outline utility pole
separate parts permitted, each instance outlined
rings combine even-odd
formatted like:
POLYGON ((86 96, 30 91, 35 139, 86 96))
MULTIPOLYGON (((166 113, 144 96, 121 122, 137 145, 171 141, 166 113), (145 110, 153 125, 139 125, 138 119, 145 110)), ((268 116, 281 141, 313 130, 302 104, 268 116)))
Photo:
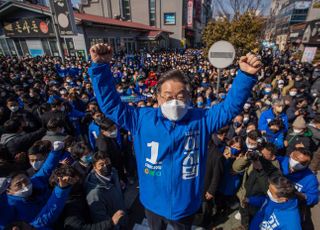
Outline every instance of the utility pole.
POLYGON ((50 5, 51 18, 53 23, 53 27, 55 35, 57 42, 58 51, 61 58, 63 64, 65 61, 65 59, 63 49, 60 38, 60 34, 58 28, 58 22, 57 22, 55 13, 53 9, 53 7, 51 3, 51 1, 48 2, 50 2, 49 6, 50 5))

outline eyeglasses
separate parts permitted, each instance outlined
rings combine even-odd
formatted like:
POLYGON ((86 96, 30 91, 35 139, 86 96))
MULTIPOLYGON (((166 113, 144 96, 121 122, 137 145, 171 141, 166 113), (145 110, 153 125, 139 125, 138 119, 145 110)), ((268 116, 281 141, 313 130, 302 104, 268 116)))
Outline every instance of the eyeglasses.
POLYGON ((189 94, 186 92, 182 93, 181 93, 175 96, 169 95, 162 95, 164 96, 160 95, 161 99, 162 97, 166 102, 169 101, 170 101, 175 99, 181 101, 186 101, 188 97, 189 94))

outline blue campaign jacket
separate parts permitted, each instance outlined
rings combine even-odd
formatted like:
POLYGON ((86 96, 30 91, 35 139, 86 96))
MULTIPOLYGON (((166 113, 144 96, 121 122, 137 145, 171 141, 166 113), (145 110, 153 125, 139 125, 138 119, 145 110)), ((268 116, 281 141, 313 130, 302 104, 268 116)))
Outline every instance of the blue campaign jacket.
POLYGON ((39 214, 42 208, 46 205, 47 201, 50 196, 50 191, 48 185, 49 185, 48 181, 51 174, 58 164, 61 153, 60 151, 51 151, 48 156, 44 164, 40 169, 35 175, 31 177, 31 182, 33 186, 33 195, 29 198, 25 198, 12 195, 8 195, 8 204, 13 208, 15 213, 13 219, 16 220, 21 220, 25 221, 29 223, 33 221, 35 217, 39 214))
POLYGON ((251 90, 257 80, 240 71, 225 101, 208 109, 201 109, 191 108, 182 120, 173 122, 164 117, 160 108, 153 108, 149 107, 139 108, 131 107, 122 102, 113 84, 111 71, 108 64, 100 64, 92 63, 89 72, 98 103, 104 114, 118 125, 131 132, 134 141, 139 179, 140 193, 140 199, 145 208, 170 220, 177 220, 195 213, 200 206, 204 180, 207 148, 210 135, 229 123, 233 117, 240 113, 244 104, 251 94, 251 90))
POLYGON ((271 131, 268 126, 266 130, 266 135, 265 135, 268 142, 273 143, 275 145, 277 149, 283 149, 284 147, 284 132, 285 131, 281 130, 276 133, 271 132, 271 131))
POLYGON ((14 211, 13 207, 9 206, 8 203, 7 196, 5 192, 1 194, 0 195, 0 230, 4 229, 6 225, 14 221, 14 211))
MULTIPOLYGON (((300 218, 297 199, 291 199, 284 203, 276 203, 272 201, 268 198, 264 198, 264 202, 260 210, 256 214, 251 222, 249 230, 300 230, 301 228, 300 218)), ((253 204, 249 202, 252 206, 253 204)))
POLYGON ((319 193, 318 186, 318 181, 316 177, 309 168, 291 173, 289 169, 289 158, 290 157, 287 156, 283 157, 278 157, 278 159, 280 163, 281 170, 284 176, 285 176, 291 181, 295 184, 295 189, 296 187, 297 191, 305 194, 307 198, 306 199, 306 204, 309 205, 313 205, 317 204, 319 200, 318 193, 319 193))
MULTIPOLYGON (((273 112, 272 108, 269 109, 263 112, 262 113, 259 120, 258 125, 258 129, 261 131, 266 131, 267 128, 270 121, 272 121, 276 117, 274 113, 273 112)), ((288 130, 288 118, 286 114, 287 113, 282 112, 279 116, 282 120, 285 128, 284 132, 287 132, 288 130)))
POLYGON ((88 129, 88 137, 90 145, 93 150, 96 148, 96 140, 98 137, 100 133, 100 127, 93 121, 92 121, 89 126, 88 129))

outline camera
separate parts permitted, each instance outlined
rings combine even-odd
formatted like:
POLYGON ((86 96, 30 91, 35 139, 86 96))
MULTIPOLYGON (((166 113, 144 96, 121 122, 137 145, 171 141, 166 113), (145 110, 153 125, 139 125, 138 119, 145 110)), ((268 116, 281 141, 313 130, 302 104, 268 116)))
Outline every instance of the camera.
POLYGON ((247 154, 246 155, 248 159, 249 160, 254 161, 258 160, 261 155, 260 151, 256 150, 248 150, 247 154))

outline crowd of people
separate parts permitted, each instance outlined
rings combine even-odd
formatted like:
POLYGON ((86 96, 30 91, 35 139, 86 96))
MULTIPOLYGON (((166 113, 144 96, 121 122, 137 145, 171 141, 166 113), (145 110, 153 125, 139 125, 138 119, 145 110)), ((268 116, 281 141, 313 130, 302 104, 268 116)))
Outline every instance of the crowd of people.
MULTIPOLYGON (((132 134, 106 116, 99 107, 89 70, 91 63, 80 58, 70 57, 63 64, 59 58, 45 56, 32 58, 0 57, 0 86, 1 90, 0 107, 0 229, 10 229, 14 226, 25 229, 124 229, 128 227, 128 217, 123 194, 128 186, 135 183, 138 175, 132 134)), ((269 49, 263 49, 259 54, 263 63, 251 96, 244 105, 242 112, 235 117, 230 124, 212 135, 208 148, 202 200, 202 206, 199 210, 198 226, 209 227, 216 218, 238 209, 236 218, 241 220, 241 229, 312 229, 311 208, 318 203, 319 195, 317 173, 320 161, 320 62, 313 65, 299 62, 289 51, 276 53, 269 49)), ((166 72, 173 69, 182 71, 191 85, 190 94, 192 99, 187 106, 206 110, 224 101, 237 73, 239 65, 238 61, 222 72, 218 88, 218 72, 209 62, 201 50, 188 49, 182 52, 170 51, 156 52, 146 56, 141 54, 130 56, 114 55, 110 63, 113 84, 122 101, 130 107, 159 107, 157 97, 159 79, 166 72)))

